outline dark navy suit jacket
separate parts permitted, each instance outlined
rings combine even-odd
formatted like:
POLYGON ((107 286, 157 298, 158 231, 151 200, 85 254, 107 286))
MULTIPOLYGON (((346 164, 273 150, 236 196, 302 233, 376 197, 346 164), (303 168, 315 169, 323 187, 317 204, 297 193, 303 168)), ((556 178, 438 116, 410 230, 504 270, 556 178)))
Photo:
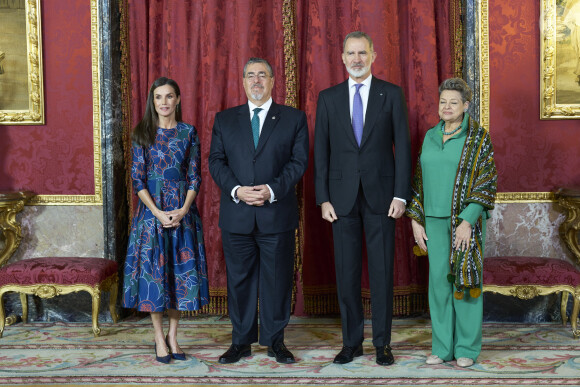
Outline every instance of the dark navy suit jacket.
POLYGON ((259 139, 258 146, 254 148, 249 108, 247 104, 228 109, 216 114, 213 128, 209 162, 209 172, 221 190, 219 225, 222 229, 234 233, 249 234, 256 228, 263 233, 278 233, 292 230, 298 226, 298 210, 295 186, 306 172, 309 149, 309 138, 305 112, 283 105, 279 105, 273 102, 266 117, 259 139), (232 200, 231 191, 236 186, 254 186, 268 183, 274 193, 276 201, 272 203, 267 202, 262 206, 250 206, 241 201, 237 204, 232 200))
POLYGON ((372 77, 360 148, 356 142, 351 122, 349 100, 348 80, 333 87, 323 90, 319 95, 316 118, 314 153, 315 171, 315 188, 317 205, 329 201, 333 206, 337 215, 347 215, 353 207, 361 184, 365 198, 375 213, 387 213, 393 197, 410 200, 410 182, 412 172, 410 139, 406 105, 402 89, 394 84, 372 77))

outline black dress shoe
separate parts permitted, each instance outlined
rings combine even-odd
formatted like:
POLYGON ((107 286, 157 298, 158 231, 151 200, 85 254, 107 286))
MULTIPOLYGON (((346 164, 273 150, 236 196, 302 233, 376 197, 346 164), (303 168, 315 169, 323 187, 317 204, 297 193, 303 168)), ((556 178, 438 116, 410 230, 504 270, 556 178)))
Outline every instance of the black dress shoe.
POLYGON ((362 356, 363 352, 362 344, 355 347, 347 346, 343 346, 342 350, 339 353, 334 359, 333 363, 338 364, 345 364, 350 362, 356 357, 362 356))
POLYGON ((391 346, 387 345, 383 347, 375 347, 376 349, 376 363, 380 365, 386 366, 391 365, 394 363, 394 357, 391 351, 392 351, 391 346))
POLYGON ((219 363, 224 364, 228 364, 237 362, 243 357, 247 357, 251 355, 251 345, 242 345, 232 344, 229 348, 219 359, 219 363))
POLYGON ((289 364, 295 363, 295 359, 293 355, 286 347, 283 342, 269 347, 267 353, 269 357, 275 357, 278 363, 289 364))

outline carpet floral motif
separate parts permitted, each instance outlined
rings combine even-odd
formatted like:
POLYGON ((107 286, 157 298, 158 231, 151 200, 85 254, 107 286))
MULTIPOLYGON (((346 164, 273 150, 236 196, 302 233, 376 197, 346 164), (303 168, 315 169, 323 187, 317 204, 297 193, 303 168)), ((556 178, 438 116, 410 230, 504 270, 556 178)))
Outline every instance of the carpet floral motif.
POLYGON ((482 354, 471 368, 461 368, 453 361, 434 366, 425 365, 425 359, 430 353, 430 324, 428 320, 416 319, 395 320, 392 345, 396 363, 390 367, 379 366, 375 363, 374 352, 370 339, 370 326, 366 326, 366 338, 364 345, 364 355, 345 365, 332 364, 333 359, 341 345, 340 321, 332 319, 315 319, 293 318, 286 332, 286 343, 298 360, 296 364, 283 365, 268 357, 266 348, 256 344, 252 346, 252 355, 234 364, 220 364, 217 359, 229 346, 231 327, 228 320, 214 317, 183 319, 180 331, 180 342, 188 357, 186 361, 174 361, 166 366, 155 361, 149 319, 122 322, 118 324, 102 324, 102 335, 94 338, 89 324, 38 323, 32 324, 18 324, 7 328, 0 342, 0 385, 50 383, 63 385, 85 383, 160 383, 166 385, 207 383, 267 385, 271 384, 284 385, 458 385, 462 384, 495 386, 502 385, 580 385, 580 340, 573 340, 570 330, 558 324, 547 323, 536 325, 484 323, 484 338, 482 354))

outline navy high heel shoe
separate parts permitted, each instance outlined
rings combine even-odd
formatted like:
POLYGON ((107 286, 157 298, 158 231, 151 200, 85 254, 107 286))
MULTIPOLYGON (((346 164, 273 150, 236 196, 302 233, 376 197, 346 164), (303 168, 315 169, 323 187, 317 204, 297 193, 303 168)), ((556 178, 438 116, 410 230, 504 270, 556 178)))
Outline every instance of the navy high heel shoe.
POLYGON ((156 361, 157 361, 164 364, 168 364, 170 361, 172 356, 169 354, 165 356, 157 356, 156 346, 156 342, 154 346, 155 351, 156 361))
POLYGON ((172 353, 169 344, 167 335, 166 337, 166 344, 169 349, 170 353, 172 358, 176 360, 186 360, 186 356, 185 353, 172 353))

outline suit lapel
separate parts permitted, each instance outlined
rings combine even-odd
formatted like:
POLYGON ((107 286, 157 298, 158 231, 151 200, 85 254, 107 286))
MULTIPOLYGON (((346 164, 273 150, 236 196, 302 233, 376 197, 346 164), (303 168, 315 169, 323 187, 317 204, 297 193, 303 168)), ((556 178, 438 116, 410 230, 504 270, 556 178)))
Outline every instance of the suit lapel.
POLYGON ((375 122, 384 103, 386 97, 384 92, 377 81, 373 76, 370 87, 364 126, 363 129, 363 133, 361 141, 361 148, 369 137, 371 132, 375 126, 375 122))
POLYGON ((335 99, 336 103, 335 109, 338 115, 337 121, 341 123, 346 135, 355 147, 359 148, 358 147, 352 126, 352 122, 350 114, 350 98, 348 86, 348 80, 347 80, 340 85, 338 93, 338 97, 335 99))
POLYGON ((269 109, 259 137, 258 145, 256 149, 256 154, 258 154, 264 147, 269 138, 273 132, 276 126, 280 120, 280 108, 276 103, 272 102, 272 104, 269 109))
POLYGON ((240 128, 239 133, 240 142, 243 146, 250 147, 253 154, 255 149, 251 125, 251 119, 248 105, 247 103, 240 106, 238 113, 238 128, 240 128))

